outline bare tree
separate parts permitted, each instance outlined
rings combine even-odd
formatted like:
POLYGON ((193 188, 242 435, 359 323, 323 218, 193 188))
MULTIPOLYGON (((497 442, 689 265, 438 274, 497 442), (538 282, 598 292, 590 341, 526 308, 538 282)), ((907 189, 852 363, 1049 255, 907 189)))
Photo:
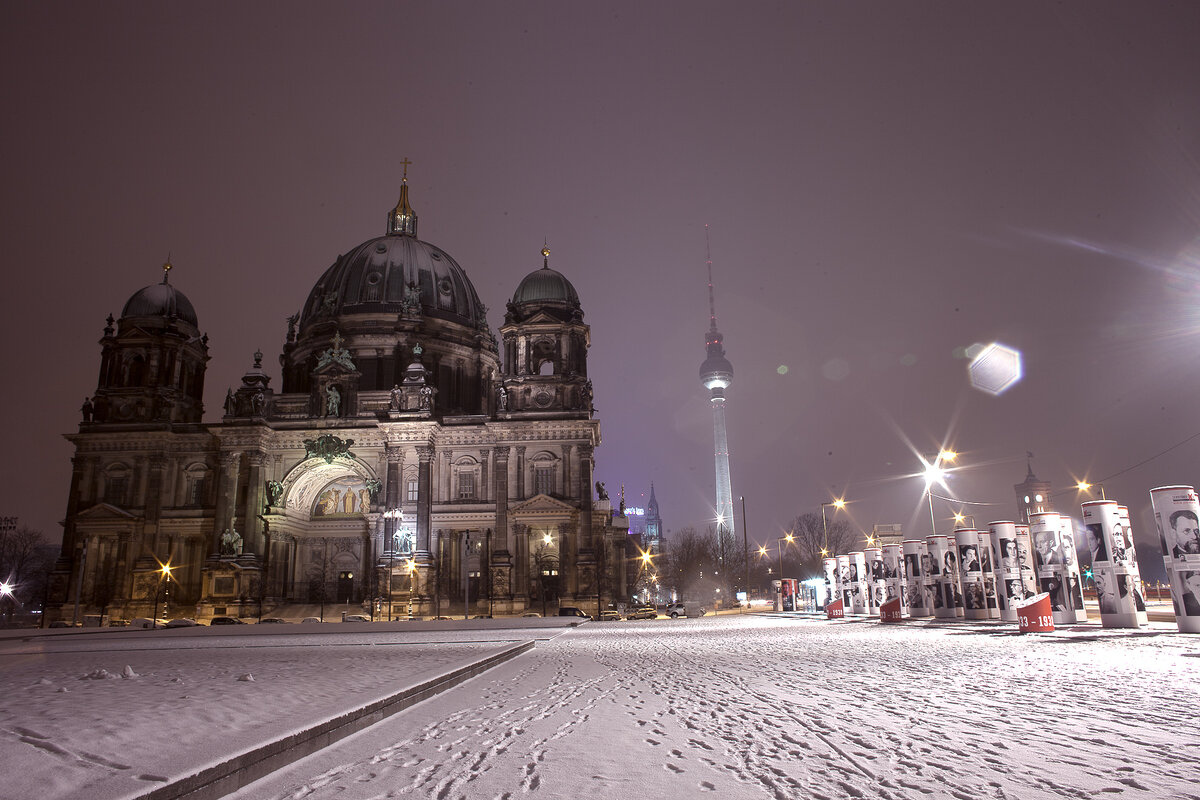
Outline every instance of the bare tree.
POLYGON ((23 609, 28 610, 40 607, 55 560, 57 549, 48 543, 40 530, 22 527, 15 530, 7 531, 0 541, 0 580, 12 586, 12 596, 5 601, 11 604, 5 611, 9 613, 23 609))
POLYGON ((701 589, 701 584, 711 582, 713 572, 718 561, 717 545, 715 537, 712 532, 702 533, 689 526, 668 535, 667 544, 669 569, 664 575, 668 587, 674 589, 681 598, 690 593, 701 589))
POLYGON ((858 536, 857 532, 844 520, 833 520, 826 518, 825 523, 828 533, 828 545, 826 545, 826 533, 820 513, 809 512, 797 516, 790 525, 789 529, 795 539, 794 550, 784 544, 783 557, 786 569, 788 564, 792 564, 794 569, 805 576, 811 577, 821 575, 822 550, 827 547, 829 556, 847 553, 855 546, 858 536))

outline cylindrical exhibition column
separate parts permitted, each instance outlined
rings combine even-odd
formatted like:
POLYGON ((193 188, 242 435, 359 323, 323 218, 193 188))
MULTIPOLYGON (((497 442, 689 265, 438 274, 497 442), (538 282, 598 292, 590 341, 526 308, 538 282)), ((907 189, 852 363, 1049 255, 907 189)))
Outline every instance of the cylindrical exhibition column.
POLYGON ((1142 581, 1140 575, 1140 568, 1137 557, 1130 517, 1129 510, 1126 506, 1118 505, 1118 517, 1123 529, 1123 535, 1126 543, 1127 567, 1129 572, 1136 612, 1138 616, 1139 625, 1144 625, 1148 623, 1148 617, 1145 602, 1145 595, 1142 581))
MULTIPOLYGON (((1065 563, 1065 587, 1067 608, 1073 616, 1073 622, 1087 622, 1087 616, 1082 593, 1082 581, 1078 559, 1074 531, 1074 520, 1067 516, 1060 516, 1060 531, 1065 563)), ((1142 606, 1144 615, 1144 602, 1142 606)))
POLYGON ((869 613, 868 593, 870 589, 868 571, 864 552, 858 551, 850 553, 851 609, 853 614, 865 614, 869 613))
POLYGON ((883 563, 884 577, 886 584, 886 600, 899 598, 901 602, 901 614, 909 614, 906 586, 906 566, 904 562, 903 549, 901 543, 883 545, 883 563))
POLYGON ((1040 590, 1049 595, 1054 624, 1069 624, 1075 621, 1074 611, 1070 609, 1066 596, 1067 578, 1066 559, 1061 535, 1060 516, 1057 512, 1038 512, 1030 515, 1030 528, 1034 550, 1034 564, 1040 590))
POLYGON ((1083 521, 1087 531, 1088 544, 1091 551, 1093 572, 1102 624, 1106 628, 1139 628, 1137 606, 1133 592, 1133 581, 1128 569, 1128 555, 1116 501, 1100 500, 1082 503, 1083 521))
POLYGON ((869 613, 873 616, 878 616, 886 595, 886 586, 881 547, 869 547, 864 550, 868 578, 867 585, 867 601, 869 613))
POLYGON ((1200 633, 1200 501, 1194 487, 1181 485, 1155 488, 1150 491, 1152 504, 1178 627, 1181 632, 1200 633))
POLYGON ((996 571, 998 564, 998 551, 989 530, 978 530, 979 544, 979 554, 983 578, 984 596, 988 619, 999 619, 1000 615, 998 598, 999 588, 996 576, 996 571))
POLYGON ((904 568, 906 573, 909 615, 913 617, 929 617, 932 613, 931 596, 926 586, 925 565, 929 558, 926 543, 919 540, 906 540, 903 542, 904 568))
POLYGON ((1026 599, 1039 592, 1038 584, 1032 556, 1033 548, 1029 524, 1015 524, 1015 530, 1019 571, 1026 599))
POLYGON ((957 557, 950 549, 950 537, 943 535, 932 535, 927 538, 927 545, 931 563, 935 573, 933 610, 937 618, 955 618, 955 602, 957 574, 957 557), (948 554, 955 556, 950 560, 954 570, 948 571, 946 566, 948 554))
POLYGON ((852 606, 852 585, 850 579, 850 571, 851 559, 849 554, 840 554, 837 556, 838 568, 838 583, 841 593, 845 613, 850 613, 852 606))
POLYGON ((987 619, 988 615, 984 592, 982 565, 980 550, 979 531, 972 529, 956 529, 954 535, 955 544, 957 548, 961 590, 964 599, 965 615, 967 619, 987 619))
POLYGON ((1020 574, 1015 524, 1010 521, 997 521, 989 523, 989 530, 992 547, 997 594, 1001 619, 1011 622, 1018 621, 1015 603, 1024 599, 1025 594, 1020 574))
POLYGON ((838 575, 838 565, 836 557, 827 557, 822 560, 825 585, 825 602, 826 606, 833 601, 841 598, 841 594, 840 583, 838 575))

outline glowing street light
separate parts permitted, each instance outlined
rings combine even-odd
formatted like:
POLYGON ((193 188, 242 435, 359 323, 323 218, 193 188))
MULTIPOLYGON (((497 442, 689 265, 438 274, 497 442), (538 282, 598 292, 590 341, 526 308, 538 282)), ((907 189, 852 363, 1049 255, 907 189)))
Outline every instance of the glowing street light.
POLYGON ((924 469, 925 490, 927 498, 931 522, 931 533, 936 535, 936 521, 934 516, 932 500, 932 487, 936 482, 944 486, 948 471, 941 465, 948 462, 952 463, 956 461, 958 453, 948 449, 941 449, 939 453, 928 460, 921 458, 924 469))
POLYGON ((821 511, 824 541, 824 545, 821 551, 823 557, 828 556, 829 552, 828 537, 828 530, 825 511, 826 506, 832 506, 838 510, 843 510, 846 504, 844 498, 838 498, 833 501, 821 503, 821 511))
POLYGON ((164 579, 169 583, 172 576, 171 572, 172 568, 169 562, 164 564, 160 563, 158 587, 156 591, 154 608, 152 619, 152 628, 157 628, 157 618, 159 599, 162 590, 162 586, 164 579))

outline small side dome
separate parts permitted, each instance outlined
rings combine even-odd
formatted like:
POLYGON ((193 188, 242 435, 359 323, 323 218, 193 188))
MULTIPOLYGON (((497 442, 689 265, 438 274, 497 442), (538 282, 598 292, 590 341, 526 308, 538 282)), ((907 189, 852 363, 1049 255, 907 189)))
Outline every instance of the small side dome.
POLYGON ((577 309, 580 305, 579 297, 574 287, 566 277, 548 266, 549 248, 543 248, 544 264, 542 268, 530 273, 522 279, 515 292, 512 301, 513 305, 539 305, 547 303, 564 304, 577 309))
POLYGON ((163 282, 145 287, 136 292, 126 303, 122 311, 121 317, 161 317, 171 319, 180 319, 198 328, 198 319, 193 306, 186 296, 168 283, 167 274, 171 267, 169 261, 164 267, 163 282))

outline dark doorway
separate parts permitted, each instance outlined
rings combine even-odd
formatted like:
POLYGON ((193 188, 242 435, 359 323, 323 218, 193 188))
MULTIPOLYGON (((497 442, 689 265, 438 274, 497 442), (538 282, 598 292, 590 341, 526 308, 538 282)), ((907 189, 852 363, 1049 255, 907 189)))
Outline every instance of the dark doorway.
POLYGON ((345 571, 338 574, 336 603, 348 603, 352 601, 354 588, 353 572, 345 571))

